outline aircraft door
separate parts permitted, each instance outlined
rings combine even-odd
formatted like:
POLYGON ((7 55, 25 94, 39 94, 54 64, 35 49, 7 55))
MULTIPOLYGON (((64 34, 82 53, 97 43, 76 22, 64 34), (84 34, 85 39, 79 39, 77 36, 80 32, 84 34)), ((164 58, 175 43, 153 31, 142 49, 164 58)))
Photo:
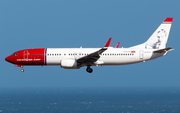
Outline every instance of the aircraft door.
POLYGON ((140 50, 139 54, 139 58, 142 59, 144 58, 143 50, 140 50))
POLYGON ((24 59, 28 59, 28 51, 26 49, 24 52, 24 59))

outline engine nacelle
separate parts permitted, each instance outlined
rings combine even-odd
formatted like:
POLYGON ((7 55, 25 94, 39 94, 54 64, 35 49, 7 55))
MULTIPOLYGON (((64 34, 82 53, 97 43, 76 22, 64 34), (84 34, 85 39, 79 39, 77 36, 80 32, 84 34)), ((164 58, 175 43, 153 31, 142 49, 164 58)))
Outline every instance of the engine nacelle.
POLYGON ((74 59, 63 59, 65 60, 61 60, 61 67, 67 69, 79 69, 81 67, 77 67, 77 61, 74 59))

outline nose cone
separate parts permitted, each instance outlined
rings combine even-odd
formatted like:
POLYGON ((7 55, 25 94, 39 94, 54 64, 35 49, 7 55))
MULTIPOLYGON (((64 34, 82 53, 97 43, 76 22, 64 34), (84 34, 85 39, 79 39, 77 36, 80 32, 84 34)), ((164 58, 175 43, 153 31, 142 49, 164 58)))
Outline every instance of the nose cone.
POLYGON ((4 59, 8 62, 11 62, 11 60, 10 56, 9 56, 4 59))

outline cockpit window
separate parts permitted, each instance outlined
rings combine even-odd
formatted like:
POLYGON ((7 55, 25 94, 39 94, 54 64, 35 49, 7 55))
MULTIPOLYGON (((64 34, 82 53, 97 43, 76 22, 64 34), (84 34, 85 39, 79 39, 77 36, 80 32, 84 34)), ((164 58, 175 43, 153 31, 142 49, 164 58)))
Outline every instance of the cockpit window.
POLYGON ((13 53, 14 54, 11 54, 15 56, 19 54, 17 53, 13 53))

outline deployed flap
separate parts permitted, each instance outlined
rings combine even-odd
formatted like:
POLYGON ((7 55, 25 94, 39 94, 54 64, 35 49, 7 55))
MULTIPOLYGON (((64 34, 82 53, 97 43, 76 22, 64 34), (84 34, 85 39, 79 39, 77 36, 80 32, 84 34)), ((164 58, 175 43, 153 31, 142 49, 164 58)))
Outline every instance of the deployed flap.
POLYGON ((109 39, 105 45, 104 47, 97 51, 87 55, 87 56, 82 57, 78 59, 77 58, 77 62, 81 65, 79 66, 84 65, 89 65, 95 62, 100 58, 99 54, 103 53, 104 51, 108 49, 111 39, 110 37, 109 39))
POLYGON ((171 47, 167 47, 169 48, 161 49, 153 51, 154 53, 165 52, 170 50, 171 49, 173 48, 171 47))

